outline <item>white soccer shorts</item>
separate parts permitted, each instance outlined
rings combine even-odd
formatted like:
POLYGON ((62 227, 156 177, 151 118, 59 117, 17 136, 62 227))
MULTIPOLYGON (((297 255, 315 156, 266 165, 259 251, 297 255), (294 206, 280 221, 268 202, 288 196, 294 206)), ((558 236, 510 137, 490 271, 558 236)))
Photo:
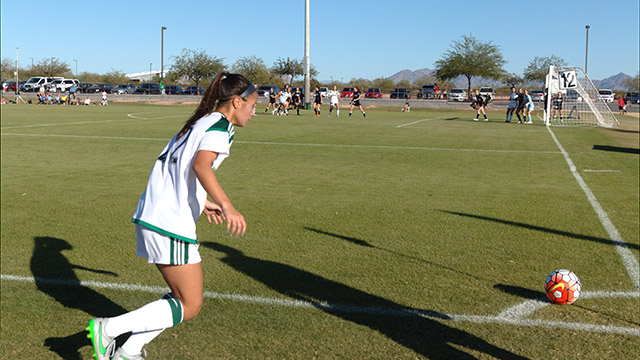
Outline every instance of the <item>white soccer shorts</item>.
POLYGON ((195 264, 201 262, 201 258, 198 249, 200 245, 169 237, 159 233, 139 224, 135 224, 137 239, 137 256, 148 259, 148 263, 171 265, 195 264))

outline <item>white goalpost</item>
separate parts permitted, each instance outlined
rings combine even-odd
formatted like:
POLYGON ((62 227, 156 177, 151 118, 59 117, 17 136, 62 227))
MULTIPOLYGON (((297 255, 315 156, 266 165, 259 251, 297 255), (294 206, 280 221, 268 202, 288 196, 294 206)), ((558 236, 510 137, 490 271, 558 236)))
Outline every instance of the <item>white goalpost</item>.
POLYGON ((581 68, 577 67, 562 67, 550 66, 545 85, 546 90, 543 121, 548 126, 600 126, 610 128, 617 128, 619 123, 604 100, 599 95, 598 90, 581 68))

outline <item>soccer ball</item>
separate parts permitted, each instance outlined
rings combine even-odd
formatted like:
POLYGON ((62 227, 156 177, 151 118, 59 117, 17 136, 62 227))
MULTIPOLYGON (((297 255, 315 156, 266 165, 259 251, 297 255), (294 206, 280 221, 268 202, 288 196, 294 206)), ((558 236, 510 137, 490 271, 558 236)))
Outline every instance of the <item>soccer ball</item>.
POLYGON ((545 280, 545 293, 552 303, 559 304, 571 304, 579 298, 581 291, 581 283, 579 279, 572 271, 564 269, 552 271, 545 280))

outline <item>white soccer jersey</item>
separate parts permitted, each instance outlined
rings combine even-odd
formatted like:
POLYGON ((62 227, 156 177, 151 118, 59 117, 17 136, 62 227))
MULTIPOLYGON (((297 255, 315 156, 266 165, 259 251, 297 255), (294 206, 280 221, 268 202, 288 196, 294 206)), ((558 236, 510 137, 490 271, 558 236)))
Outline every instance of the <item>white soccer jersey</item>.
POLYGON ((132 222, 142 225, 164 235, 196 244, 196 223, 204 208, 207 194, 197 178, 192 166, 196 153, 200 150, 215 151, 218 155, 213 164, 213 170, 217 169, 229 153, 234 138, 234 126, 221 113, 215 112, 198 120, 187 133, 177 140, 177 133, 166 146, 152 168, 146 190, 142 195, 133 216, 132 222))
POLYGON ((287 102, 290 96, 290 93, 286 91, 283 91, 281 94, 280 99, 280 103, 284 103, 287 102))
POLYGON ((331 104, 335 104, 339 102, 339 96, 338 91, 335 91, 331 90, 328 95, 329 95, 330 100, 331 104))

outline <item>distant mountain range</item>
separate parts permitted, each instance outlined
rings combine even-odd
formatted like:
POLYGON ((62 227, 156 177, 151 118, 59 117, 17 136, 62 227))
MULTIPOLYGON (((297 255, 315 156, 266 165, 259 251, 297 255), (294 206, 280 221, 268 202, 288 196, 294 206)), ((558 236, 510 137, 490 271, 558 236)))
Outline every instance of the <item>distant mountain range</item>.
MULTIPOLYGON (((413 71, 406 69, 398 72, 388 77, 390 79, 395 83, 397 83, 403 80, 408 80, 412 83, 416 80, 426 77, 435 77, 435 70, 426 68, 413 71)), ((611 76, 601 80, 591 80, 597 88, 605 88, 615 90, 627 90, 623 82, 631 76, 621 72, 616 75, 611 76)), ((474 77, 471 80, 471 87, 486 86, 500 87, 505 85, 504 82, 493 80, 474 77)), ((460 76, 451 81, 455 86, 463 88, 468 88, 467 78, 463 76, 460 76)), ((538 83, 538 87, 543 85, 538 83)))

